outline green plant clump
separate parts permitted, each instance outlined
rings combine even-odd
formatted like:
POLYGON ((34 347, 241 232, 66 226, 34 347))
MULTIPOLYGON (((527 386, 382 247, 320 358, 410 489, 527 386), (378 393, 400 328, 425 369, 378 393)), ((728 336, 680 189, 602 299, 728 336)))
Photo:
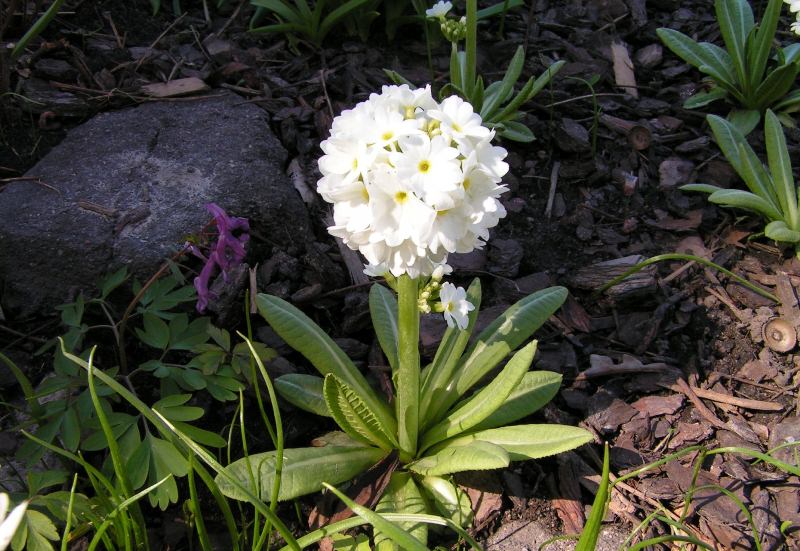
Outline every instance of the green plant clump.
POLYGON ((658 28, 657 33, 666 46, 681 58, 712 78, 713 86, 707 91, 702 91, 685 100, 684 107, 692 109, 701 107, 722 98, 735 106, 728 117, 746 135, 754 128, 768 108, 775 112, 783 124, 794 128, 795 124, 790 114, 800 109, 800 90, 795 89, 797 76, 800 71, 800 43, 794 43, 782 49, 778 48, 772 58, 775 62, 770 64, 772 48, 783 0, 769 0, 761 23, 756 27, 752 10, 747 0, 715 0, 716 14, 726 49, 707 42, 699 43, 678 31, 667 28, 658 28))
POLYGON ((765 118, 765 136, 768 164, 765 168, 736 126, 717 116, 709 115, 707 119, 719 146, 729 163, 744 181, 749 190, 725 189, 706 184, 693 184, 682 186, 683 190, 710 193, 709 200, 724 207, 741 208, 758 214, 769 220, 764 229, 765 236, 776 241, 793 245, 800 258, 800 206, 790 157, 782 128, 778 118, 771 110, 767 110, 765 118))

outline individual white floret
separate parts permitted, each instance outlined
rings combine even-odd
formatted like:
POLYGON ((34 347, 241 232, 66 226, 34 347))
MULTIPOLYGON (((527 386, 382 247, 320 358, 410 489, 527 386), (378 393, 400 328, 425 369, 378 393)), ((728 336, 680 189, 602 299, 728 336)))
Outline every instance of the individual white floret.
POLYGON ((425 11, 427 18, 436 18, 443 19, 448 12, 452 9, 452 3, 448 1, 439 1, 433 6, 425 11))
POLYGON ((475 306, 466 300, 466 293, 465 289, 456 286, 448 282, 442 284, 440 292, 440 302, 444 317, 449 327, 458 326, 459 329, 465 329, 468 324, 468 316, 470 311, 474 310, 475 306))

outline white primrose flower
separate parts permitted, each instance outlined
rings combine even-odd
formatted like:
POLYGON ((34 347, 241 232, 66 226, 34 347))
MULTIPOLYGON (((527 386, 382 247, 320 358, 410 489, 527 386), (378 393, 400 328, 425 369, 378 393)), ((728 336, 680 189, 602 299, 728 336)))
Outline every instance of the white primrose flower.
POLYGON ((800 0, 784 0, 784 4, 785 3, 789 5, 790 12, 797 13, 795 12, 800 12, 800 0))
POLYGON ((8 495, 4 493, 0 493, 0 551, 5 550, 10 544, 17 530, 23 519, 27 506, 28 502, 24 501, 18 505, 6 516, 10 503, 8 495))
POLYGON ((447 282, 442 284, 439 296, 441 308, 449 328, 456 326, 462 330, 468 326, 468 314, 475 308, 473 304, 466 300, 466 293, 465 289, 461 287, 457 287, 451 283, 447 282))
MULTIPOLYGON (((800 35, 800 18, 797 19, 799 20, 797 20, 790 25, 790 30, 795 33, 795 34, 800 35)), ((798 0, 798 5, 800 5, 800 0, 798 0)))
POLYGON ((360 251, 367 261, 366 272, 373 275, 391 274, 396 277, 406 274, 413 278, 431 276, 438 266, 446 266, 448 253, 472 251, 483 246, 490 231, 506 213, 498 199, 508 189, 500 183, 508 169, 503 148, 490 145, 495 133, 483 126, 480 116, 461 98, 448 98, 439 103, 434 100, 429 86, 415 90, 404 86, 388 86, 334 119, 330 137, 321 144, 324 155, 319 159, 320 179, 316 188, 323 199, 333 205, 333 225, 327 229, 352 249, 360 251))
POLYGON ((442 19, 452 8, 452 3, 448 1, 440 1, 425 11, 427 18, 438 18, 442 19))

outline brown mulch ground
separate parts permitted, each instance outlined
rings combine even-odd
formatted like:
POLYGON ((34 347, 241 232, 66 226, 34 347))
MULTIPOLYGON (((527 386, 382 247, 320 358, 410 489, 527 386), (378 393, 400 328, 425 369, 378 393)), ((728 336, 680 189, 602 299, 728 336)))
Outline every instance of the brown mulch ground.
MULTIPOLYGON (((704 40, 721 43, 710 2, 628 0, 544 1, 508 14, 503 37, 497 39, 497 20, 480 27, 480 62, 483 74, 495 80, 518 44, 528 45, 525 76, 539 74, 555 59, 569 62, 554 83, 530 104, 524 120, 538 137, 532 144, 508 143, 511 191, 504 199, 509 214, 496 230, 486 250, 454 261, 459 277, 482 276, 489 306, 509 305, 523 295, 552 284, 564 284, 573 292, 567 304, 540 333, 539 367, 564 373, 561 395, 537 419, 583 425, 611 444, 612 470, 618 475, 691 445, 728 446, 764 451, 800 435, 796 404, 800 355, 773 350, 765 344, 763 326, 777 316, 799 325, 800 261, 757 235, 761 222, 709 205, 704 198, 676 189, 689 181, 735 186, 738 180, 709 137, 702 113, 682 109, 681 102, 699 86, 699 74, 661 47, 654 30, 666 25, 704 40), (664 262, 600 297, 593 294, 599 285, 643 258, 678 251, 709 258, 781 297, 780 307, 712 270, 683 262, 664 262), (638 98, 615 85, 612 48, 621 43, 633 59, 638 98), (584 81, 596 78, 594 98, 584 81)), ((313 188, 319 140, 325 139, 332 115, 358 102, 387 82, 382 68, 393 68, 416 83, 429 80, 424 39, 417 27, 405 27, 400 38, 390 44, 376 23, 369 46, 354 39, 333 41, 320 53, 301 46, 295 54, 279 36, 257 37, 245 33, 251 8, 243 1, 212 12, 210 25, 195 2, 184 17, 174 18, 166 5, 161 15, 150 17, 148 1, 73 1, 11 74, 12 89, 40 104, 3 99, 0 115, 0 178, 19 178, 70 129, 97 112, 150 100, 142 85, 195 76, 214 88, 230 88, 269 112, 274 130, 313 188)), ((566 532, 581 530, 600 468, 598 446, 539 463, 530 462, 480 481, 495 498, 477 518, 479 535, 486 535, 511 518, 543 516, 566 532)), ((707 458, 698 485, 718 485, 734 493, 748 508, 766 549, 779 545, 783 520, 800 526, 800 480, 732 453, 707 458)), ((613 497, 609 521, 634 524, 659 505, 675 518, 681 517, 696 454, 691 454, 627 482, 613 497)), ((752 529, 736 504, 711 486, 697 493, 688 517, 693 533, 723 549, 753 549, 752 529)), ((326 298, 303 303, 323 320, 347 313, 336 335, 371 344, 363 319, 346 304, 363 304, 366 288, 337 293, 334 288, 317 290, 326 298)), ((449 46, 439 42, 434 49, 434 68, 439 83, 447 64, 449 46)), ((320 207, 315 208, 319 241, 328 243, 320 207)), ((786 135, 796 159, 800 136, 792 129, 786 135)), ((289 297, 303 287, 299 278, 283 284, 289 297)), ((435 328, 427 328, 422 342, 436 342, 435 328)), ((666 533, 665 524, 655 524, 647 533, 666 533)), ((0 351, 13 340, 0 332, 0 351)), ((303 428, 290 429, 298 440, 307 437, 303 428)))

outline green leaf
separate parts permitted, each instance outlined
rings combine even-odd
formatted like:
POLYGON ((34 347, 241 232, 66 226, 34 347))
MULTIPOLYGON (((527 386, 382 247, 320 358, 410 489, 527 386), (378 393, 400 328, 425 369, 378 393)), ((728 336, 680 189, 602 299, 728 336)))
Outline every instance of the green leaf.
POLYGON ((746 142, 739 145, 739 154, 741 161, 741 167, 742 171, 739 174, 745 182, 750 191, 757 195, 769 203, 776 212, 780 212, 780 206, 771 175, 769 174, 760 160, 749 145, 746 142))
POLYGON ((71 407, 65 411, 63 421, 61 428, 61 440, 65 448, 70 451, 76 451, 80 442, 81 436, 81 424, 79 420, 78 415, 74 407, 71 407))
POLYGON ((532 414, 551 401, 557 393, 561 385, 562 375, 558 373, 547 371, 532 371, 524 374, 523 378, 504 402, 495 412, 471 429, 476 431, 505 426, 532 414))
POLYGON ((445 478, 433 476, 426 476, 419 480, 420 487, 428 494, 430 500, 442 516, 451 520, 459 526, 466 527, 471 525, 473 518, 473 513, 471 501, 467 493, 445 478))
POLYGON ((460 330, 456 327, 448 327, 444 334, 430 368, 423 373, 424 377, 420 392, 420 420, 422 428, 426 427, 432 419, 429 411, 434 400, 438 398, 450 382, 452 375, 473 331, 479 312, 482 294, 481 284, 479 278, 474 278, 467 290, 466 299, 475 307, 468 315, 468 323, 466 329, 460 330))
POLYGON ((363 376, 341 349, 323 330, 298 309, 287 302, 269 295, 259 294, 256 299, 259 311, 277 333, 292 347, 309 360, 322 375, 332 373, 358 393, 389 433, 396 434, 396 422, 385 401, 379 398, 363 376))
POLYGON ((325 403, 325 399, 323 395, 323 379, 319 377, 305 374, 286 374, 275 379, 274 386, 277 392, 286 400, 293 405, 304 410, 321 416, 330 417, 331 415, 325 403))
POLYGON ((659 28, 656 32, 664 44, 676 55, 702 72, 710 75, 721 85, 725 84, 731 87, 735 87, 736 79, 733 64, 729 54, 720 48, 708 43, 698 43, 679 31, 667 28, 659 28))
POLYGON ((524 143, 529 143, 535 140, 535 137, 533 133, 528 127, 521 123, 516 121, 504 121, 496 126, 499 135, 504 138, 517 142, 524 143))
POLYGON ((752 10, 746 0, 716 0, 715 4, 716 14, 725 45, 732 59, 740 83, 746 95, 751 88, 749 78, 746 55, 746 45, 747 37, 754 25, 752 10))
POLYGON ((728 96, 728 92, 723 87, 716 86, 707 91, 702 91, 695 94, 690 97, 683 103, 683 107, 687 109, 696 109, 707 105, 717 100, 726 98, 728 96))
POLYGON ((476 19, 479 20, 485 19, 493 16, 502 14, 506 10, 507 10, 524 5, 524 0, 509 0, 506 6, 506 2, 502 0, 491 6, 478 10, 476 14, 476 19))
POLYGON ((595 551, 605 514, 608 500, 610 479, 609 456, 609 449, 607 443, 604 448, 604 455, 602 475, 600 484, 591 508, 591 512, 574 551, 595 551))
POLYGON ((299 11, 293 10, 291 6, 281 0, 251 0, 251 4, 264 8, 274 13, 284 20, 288 21, 299 22, 304 21, 299 11))
POLYGON ((753 84, 760 82, 763 77, 769 59, 769 55, 775 35, 782 5, 782 0, 769 0, 768 4, 750 47, 747 52, 747 57, 748 71, 753 84))
POLYGON ((104 279, 101 285, 101 299, 106 299, 110 293, 122 284, 128 278, 127 267, 124 266, 104 279))
POLYGON ((733 189, 722 189, 713 193, 709 197, 709 201, 723 206, 739 208, 750 210, 762 215, 771 220, 780 219, 782 214, 776 210, 769 202, 754 194, 746 191, 733 189))
POLYGON ((391 291, 379 284, 375 284, 370 288, 369 299, 369 304, 373 326, 380 345, 394 373, 398 366, 397 346, 398 340, 398 310, 397 299, 391 291))
MULTIPOLYGON (((344 447, 326 446, 321 448, 297 448, 284 450, 284 459, 278 500, 283 501, 320 491, 324 482, 338 484, 348 481, 366 470, 384 457, 386 452, 374 447, 344 447)), ((226 467, 226 471, 246 489, 260 497, 261 500, 269 501, 274 482, 276 451, 250 455, 238 460, 226 467), (250 471, 255 476, 256 484, 254 488, 250 478, 250 471)), ((237 488, 225 477, 218 475, 215 480, 221 492, 229 498, 247 502, 247 496, 237 488)))
POLYGON ((755 129, 761 118, 759 111, 754 109, 732 109, 727 116, 727 120, 744 136, 746 136, 755 129))
POLYGON ((128 475, 131 485, 134 490, 143 486, 147 480, 150 469, 151 461, 151 447, 149 441, 143 440, 135 449, 126 461, 128 475))
POLYGON ((319 41, 323 40, 335 25, 343 18, 347 16, 352 12, 359 8, 370 0, 349 0, 328 14, 324 19, 320 26, 319 35, 319 41))
POLYGON ((211 447, 220 448, 227 446, 227 441, 218 434, 180 421, 174 421, 173 425, 199 444, 211 447))
POLYGON ((188 323, 188 317, 184 314, 178 314, 169 323, 170 337, 169 348, 173 350, 185 350, 189 351, 198 345, 206 343, 210 336, 208 332, 209 319, 205 317, 197 318, 188 323))
POLYGON ((520 382, 530 366, 536 351, 537 342, 533 341, 515 354, 499 374, 485 387, 452 411, 441 421, 426 431, 423 435, 421 440, 420 449, 424 451, 435 444, 462 433, 472 428, 495 412, 506 400, 511 393, 520 382))
MULTIPOLYGON (((485 100, 480 110, 480 116, 485 120, 490 119, 499 106, 509 98, 513 92, 513 88, 518 80, 524 66, 525 56, 524 48, 519 45, 510 63, 502 80, 497 88, 486 94, 485 100)), ((498 83, 493 83, 490 87, 494 85, 498 83)))
POLYGON ((449 383, 442 393, 441 398, 436 397, 437 411, 431 418, 439 419, 439 415, 444 412, 461 396, 495 367, 499 362, 531 336, 545 321, 561 307, 567 296, 567 290, 562 287, 551 287, 529 295, 510 307, 481 333, 476 341, 465 354, 449 383))
POLYGON ((755 91, 754 96, 755 103, 754 108, 761 110, 765 109, 784 98, 795 83, 800 67, 797 63, 791 63, 777 68, 769 73, 766 78, 755 91))
POLYGON ((185 422, 197 420, 203 416, 205 412, 202 408, 194 406, 187 406, 179 405, 174 398, 181 399, 184 403, 191 398, 191 394, 181 394, 168 396, 157 402, 153 405, 153 409, 159 412, 167 419, 171 421, 185 422))
POLYGON ((459 472, 477 470, 487 470, 503 468, 509 466, 510 456, 502 447, 486 441, 475 440, 461 444, 443 447, 440 451, 407 465, 410 471, 427 476, 437 476, 459 472))
POLYGON ((728 161, 737 173, 742 174, 742 160, 739 154, 739 144, 746 143, 744 135, 733 125, 721 117, 714 115, 708 115, 706 119, 711 129, 717 144, 728 161))
POLYGON ((54 523, 45 515, 38 511, 28 508, 25 512, 21 523, 12 542, 12 549, 15 551, 20 551, 24 549, 28 551, 53 551, 53 546, 48 541, 57 541, 59 538, 57 529, 54 523), (21 533, 24 537, 19 537, 21 533))
POLYGON ((163 512, 171 503, 177 503, 179 496, 177 486, 174 477, 181 477, 186 475, 188 471, 188 464, 186 460, 172 443, 149 434, 144 440, 150 448, 150 466, 148 472, 148 484, 156 484, 166 477, 170 478, 147 496, 152 506, 158 505, 163 512))
POLYGON ((792 171, 792 166, 783 131, 780 122, 772 111, 768 110, 765 116, 765 135, 768 163, 777 197, 787 225, 792 229, 800 228, 800 218, 798 214, 798 203, 792 171))
POLYGON ((323 485, 341 500, 355 513, 359 516, 363 518, 372 525, 374 529, 378 531, 386 537, 390 539, 402 549, 409 551, 429 551, 426 546, 398 525, 387 520, 378 514, 363 506, 356 503, 334 487, 327 483, 323 485))
POLYGON ((711 194, 719 190, 726 189, 720 187, 708 184, 685 184, 678 188, 684 191, 690 191, 701 192, 711 194))
POLYGON ((518 425, 481 431, 455 438, 434 448, 437 452, 439 448, 464 446, 472 442, 481 441, 490 443, 499 446, 508 452, 512 461, 541 458, 571 450, 591 441, 593 437, 591 433, 582 428, 555 424, 532 424, 528 425, 518 425))
POLYGON ((781 220, 777 221, 773 221, 765 227, 765 236, 779 242, 796 243, 800 243, 800 231, 796 231, 789 228, 784 221, 781 220))
POLYGON ((388 433, 374 414, 356 392, 332 374, 327 374, 323 386, 323 393, 327 407, 336 423, 350 436, 365 443, 375 445, 387 451, 397 447, 397 443, 394 437, 388 433))
POLYGON ((169 342, 169 327, 162 319, 150 313, 145 313, 142 318, 143 322, 143 330, 138 328, 135 329, 136 334, 140 341, 156 349, 165 350, 169 342))
MULTIPOLYGON (((396 471, 391 476, 389 483, 384 491, 383 495, 375 508, 375 512, 379 514, 388 513, 394 513, 423 514, 428 512, 426 503, 415 481, 408 472, 396 471)), ((423 523, 405 522, 397 524, 402 529, 424 544, 426 544, 428 532, 427 525, 423 523)), ((391 540, 376 529, 374 536, 375 550, 394 548, 391 544, 391 540)))

